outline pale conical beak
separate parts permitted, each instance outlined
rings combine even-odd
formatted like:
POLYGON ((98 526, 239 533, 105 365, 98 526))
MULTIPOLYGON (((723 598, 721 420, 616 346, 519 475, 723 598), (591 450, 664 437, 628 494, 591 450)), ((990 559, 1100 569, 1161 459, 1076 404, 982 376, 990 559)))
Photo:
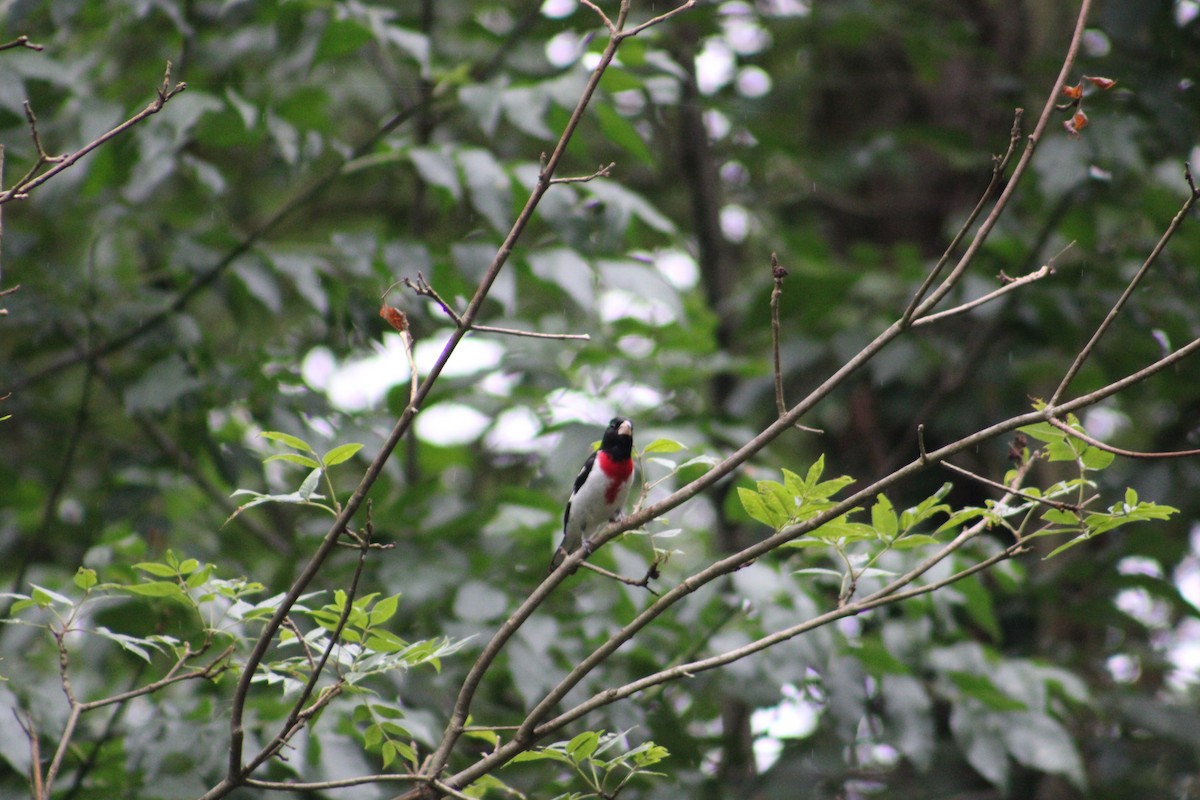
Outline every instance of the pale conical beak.
POLYGON ((631 421, 626 420, 622 422, 618 428, 618 434, 622 436, 632 436, 633 427, 631 421))

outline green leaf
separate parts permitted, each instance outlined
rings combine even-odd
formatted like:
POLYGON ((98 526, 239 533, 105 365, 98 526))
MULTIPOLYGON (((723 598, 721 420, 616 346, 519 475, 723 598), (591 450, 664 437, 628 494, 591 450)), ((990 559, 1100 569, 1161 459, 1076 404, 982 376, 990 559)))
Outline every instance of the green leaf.
POLYGON ((653 453, 671 453, 688 449, 685 445, 677 441, 663 438, 660 438, 653 441, 640 450, 644 456, 653 453))
POLYGON ((566 763, 572 763, 571 759, 563 753, 546 748, 541 749, 526 751, 517 755, 507 763, 513 764, 532 761, 547 760, 554 760, 566 763))
MULTIPOLYGON (((650 165, 654 163, 653 154, 634 125, 610 105, 601 103, 593 105, 591 109, 596 115, 600 130, 607 139, 623 151, 632 155, 644 164, 650 165)), ((611 70, 605 74, 605 80, 612 72, 611 70)))
POLYGON ((990 709, 997 711, 1021 711, 1028 710, 1026 704, 998 690, 992 682, 985 676, 969 672, 956 671, 947 673, 948 677, 963 694, 979 701, 990 709))
POLYGON ((55 604, 67 606, 73 605, 73 601, 69 597, 37 585, 31 584, 32 589, 30 597, 38 606, 45 608, 55 604))
POLYGON ((930 535, 922 534, 910 534, 900 537, 892 542, 892 548, 896 550, 907 550, 939 543, 937 539, 930 535))
POLYGON ((586 731, 572 738, 566 747, 566 752, 572 759, 577 764, 589 758, 596 749, 600 741, 600 737, 598 733, 593 731, 586 731))
POLYGON ((478 739, 484 741, 493 746, 500 744, 500 737, 495 731, 487 730, 468 730, 463 733, 464 737, 478 739))
POLYGON ((1061 509, 1051 508, 1043 512, 1042 519, 1048 522, 1069 527, 1078 526, 1080 523, 1080 517, 1076 512, 1066 509, 1061 509))
POLYGON ((824 469, 824 455, 822 454, 810 467, 807 473, 804 483, 809 486, 815 486, 822 476, 824 469))
POLYGON ((977 507, 969 507, 955 512, 936 529, 934 534, 942 533, 961 526, 966 523, 989 513, 986 509, 977 507))
POLYGON ((418 148, 411 148, 408 153, 409 158, 421 179, 433 186, 443 189, 458 203, 462 200, 462 191, 457 164, 447 151, 430 148, 418 148))
POLYGON ((372 34, 357 21, 350 19, 333 17, 327 22, 317 47, 315 58, 317 62, 337 59, 351 54, 372 40, 372 34))
POLYGON ((264 431, 260 433, 261 437, 269 440, 278 442, 292 448, 315 454, 315 450, 305 441, 295 436, 286 433, 271 431, 264 431))
MULTIPOLYGON (((354 456, 358 451, 362 449, 363 445, 358 443, 348 443, 336 447, 331 450, 323 457, 322 461, 325 467, 330 467, 345 462, 354 456)), ((315 464, 309 465, 314 467, 319 465, 315 464)))
POLYGON ((884 494, 878 494, 876 503, 871 508, 872 525, 885 539, 890 540, 894 538, 898 531, 898 519, 892 504, 884 494))
POLYGON ((832 546, 830 541, 809 535, 784 543, 783 547, 798 549, 825 548, 832 546))
POLYGON ((471 204, 488 222, 497 233, 506 234, 512 222, 512 181, 508 174, 491 153, 480 147, 461 150, 457 155, 458 162, 470 193, 471 204))
POLYGON ((131 584, 120 587, 124 590, 134 594, 150 597, 168 597, 178 599, 186 599, 186 596, 177 583, 164 581, 151 582, 131 584))
POLYGON ((389 740, 383 743, 381 751, 383 766, 386 769, 397 756, 397 749, 395 744, 389 740))
POLYGON ((309 457, 294 453, 284 453, 272 455, 265 459, 264 463, 280 461, 297 464, 311 469, 321 466, 317 461, 309 457))
POLYGON ((1116 454, 1091 446, 1084 450, 1080 457, 1080 461, 1086 469, 1097 471, 1105 469, 1111 465, 1115 459, 1116 454))
POLYGON ((98 581, 97 574, 95 570, 81 566, 78 568, 74 578, 75 585, 82 590, 87 591, 94 587, 98 581))
POLYGON ((1060 723, 1044 713, 1029 712, 1016 715, 1002 730, 1002 735, 1009 751, 1017 762, 1041 772, 1065 776, 1079 790, 1084 790, 1086 782, 1082 761, 1074 744, 1074 737, 1060 723))
POLYGON ((156 577, 174 577, 178 574, 176 569, 167 565, 155 562, 142 562, 133 565, 133 568, 147 573, 156 577))
POLYGON ((591 264, 576 251, 567 247, 538 248, 525 256, 531 271, 537 278, 555 285, 563 291, 582 309, 588 309, 593 306, 595 294, 595 277, 591 264))
POLYGON ((776 530, 775 517, 768 509, 764 500, 756 491, 743 487, 738 487, 738 495, 743 508, 751 518, 776 530))
POLYGON ((869 674, 878 677, 885 674, 908 674, 910 670, 905 664, 893 655, 879 639, 871 637, 863 639, 859 646, 850 650, 869 674))
POLYGON ((202 568, 191 573, 186 580, 187 589, 195 589, 207 583, 211 577, 215 569, 215 565, 209 564, 202 568))
POLYGON ((964 607, 971 620, 988 634, 993 641, 1000 642, 1002 635, 1000 625, 995 613, 992 595, 975 577, 970 577, 954 584, 954 589, 964 598, 964 607))
POLYGON ((375 626, 382 625, 392 618, 397 610, 400 594, 395 594, 378 601, 370 612, 369 617, 370 625, 375 626))
POLYGON ((307 501, 314 495, 320 478, 322 473, 322 468, 318 467, 311 471, 302 483, 297 491, 300 498, 307 501))
POLYGON ((806 568, 793 571, 792 575, 817 575, 833 577, 839 580, 843 578, 842 572, 827 568, 815 568, 806 568))
POLYGON ((848 518, 851 514, 861 509, 855 509, 819 527, 810 533, 811 537, 828 541, 840 541, 844 543, 850 542, 875 540, 879 538, 879 533, 873 526, 849 521, 848 518))

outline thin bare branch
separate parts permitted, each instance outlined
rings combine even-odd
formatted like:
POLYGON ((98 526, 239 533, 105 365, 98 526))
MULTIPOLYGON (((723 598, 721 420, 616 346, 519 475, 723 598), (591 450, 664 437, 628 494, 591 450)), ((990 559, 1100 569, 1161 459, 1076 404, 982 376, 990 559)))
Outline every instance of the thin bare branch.
MULTIPOLYGON (((468 324, 465 329, 473 331, 530 338, 561 340, 578 340, 587 341, 591 339, 589 334, 558 334, 526 331, 508 328, 477 324, 468 324)), ((417 294, 434 300, 451 319, 458 328, 462 329, 465 324, 463 318, 428 282, 419 271, 416 282, 408 278, 401 279, 403 283, 417 294)))
POLYGON ((185 681, 202 679, 203 680, 211 679, 232 668, 231 660, 235 647, 231 645, 211 661, 208 665, 184 672, 177 672, 187 660, 203 651, 189 651, 179 659, 164 678, 122 693, 84 703, 78 704, 80 711, 85 712, 153 693, 173 684, 185 681))
POLYGON ((1190 190, 1188 196, 1140 268, 1131 279, 1122 293, 1086 344, 1079 352, 1050 399, 1050 404, 1055 404, 1065 391, 1096 347, 1101 338, 1113 323, 1135 290, 1185 219, 1192 208, 1200 197, 1190 171, 1190 165, 1185 164, 1184 174, 1185 180, 1190 190))
POLYGON ((458 800, 475 800, 475 799, 449 786, 443 782, 435 779, 429 779, 430 786, 437 790, 458 800))
POLYGON ((590 334, 564 334, 537 332, 484 325, 473 324, 470 329, 477 332, 490 333, 520 337, 557 340, 590 341, 590 334))
POLYGON ((173 98, 186 89, 186 83, 182 82, 170 86, 171 65, 168 61, 163 80, 154 100, 141 111, 98 137, 73 153, 50 157, 45 153, 36 130, 36 120, 30 106, 26 102, 26 112, 31 128, 33 138, 39 157, 34 172, 49 162, 55 164, 52 168, 36 176, 29 174, 7 191, 0 191, 0 204, 27 197, 31 191, 73 165, 89 153, 128 130, 150 116, 157 113, 173 98))
POLYGON ((992 177, 973 210, 958 230, 934 267, 928 274, 914 295, 901 318, 902 324, 910 323, 918 305, 940 275, 952 255, 980 215, 1004 178, 1004 173, 1020 139, 1021 122, 1025 110, 1018 107, 1015 111, 1008 147, 1004 155, 993 159, 992 177))
POLYGON ((346 788, 368 784, 402 782, 425 781, 421 776, 383 773, 381 774, 365 775, 349 778, 312 782, 297 782, 275 781, 248 778, 244 781, 244 785, 251 787, 280 791, 301 792, 307 793, 331 789, 346 788))
POLYGON ((27 35, 20 35, 15 39, 6 43, 0 44, 0 51, 17 48, 22 48, 36 51, 40 51, 44 50, 44 45, 32 42, 29 39, 27 35))
MULTIPOLYGON (((770 302, 773 362, 776 404, 778 415, 782 417, 788 412, 784 393, 780 351, 780 324, 779 303, 782 293, 783 280, 788 274, 787 270, 779 264, 776 253, 772 252, 770 258, 770 263, 772 270, 773 285, 770 302)), ((799 430, 812 433, 824 433, 819 429, 803 425, 797 422, 793 426, 799 430)))
POLYGON ((616 166, 616 162, 612 162, 606 166, 599 167, 597 171, 589 175, 584 176, 553 178, 549 181, 552 184, 586 183, 601 177, 609 177, 612 169, 616 166))
POLYGON ((581 562, 581 566, 603 576, 627 585, 646 589, 649 593, 657 597, 660 594, 649 586, 649 582, 660 577, 658 569, 659 561, 657 557, 642 578, 638 579, 626 577, 585 561, 581 562))
POLYGON ((35 721, 30 713, 26 711, 24 719, 15 707, 12 712, 19 726, 25 734, 30 744, 30 782, 35 800, 40 800, 45 796, 43 776, 41 766, 40 742, 35 721))
MULTIPOLYGON (((673 9, 626 30, 621 30, 616 33, 618 41, 635 36, 647 29, 661 24, 675 16, 692 8, 696 5, 697 0, 686 0, 688 1, 673 9)), ((622 18, 618 27, 623 27, 624 19, 622 18)), ((627 5, 623 3, 623 10, 627 5)))
POLYGON ((1035 271, 1009 281, 999 288, 971 301, 949 309, 922 317, 911 324, 915 328, 941 321, 947 318, 965 313, 1029 284, 1055 273, 1052 263, 1048 263, 1035 271))
POLYGON ((588 8, 598 15, 605 26, 611 34, 616 34, 616 27, 603 10, 590 0, 580 0, 581 4, 588 8))
POLYGON ((1049 424, 1098 449, 1120 456, 1135 459, 1160 459, 1183 458, 1200 456, 1200 449, 1157 452, 1134 451, 1120 448, 1107 444, 1057 419, 1052 418, 1047 420, 1049 424))
POLYGON ((770 300, 771 328, 776 407, 780 417, 786 415, 787 409, 784 394, 780 352, 780 328, 779 301, 782 294, 783 279, 788 275, 787 270, 779 264, 776 253, 772 252, 770 258, 770 263, 772 271, 773 285, 770 300))

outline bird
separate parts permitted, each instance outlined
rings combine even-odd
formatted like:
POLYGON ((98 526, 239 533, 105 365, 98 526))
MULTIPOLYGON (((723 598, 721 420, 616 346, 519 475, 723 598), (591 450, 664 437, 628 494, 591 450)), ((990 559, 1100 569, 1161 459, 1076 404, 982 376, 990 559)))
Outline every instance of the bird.
POLYGON ((552 560, 549 571, 556 569, 570 553, 582 546, 589 554, 592 549, 590 538, 609 522, 620 518, 633 481, 633 423, 629 419, 614 417, 604 431, 599 448, 588 456, 576 478, 564 511, 563 522, 563 539, 552 560))

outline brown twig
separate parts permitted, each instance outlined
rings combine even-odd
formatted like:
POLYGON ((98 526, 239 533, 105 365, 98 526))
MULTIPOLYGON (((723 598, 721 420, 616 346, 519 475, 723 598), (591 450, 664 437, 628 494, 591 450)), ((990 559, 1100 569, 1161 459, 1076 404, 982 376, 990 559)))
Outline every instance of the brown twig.
POLYGON ((40 742, 35 721, 30 713, 26 712, 23 720, 17 709, 13 707, 12 712, 19 726, 28 738, 30 745, 30 781, 34 800, 41 800, 45 796, 43 776, 41 768, 40 742))
MULTIPOLYGON (((784 392, 780 350, 781 328, 780 324, 779 303, 782 293, 783 280, 788 274, 787 270, 779 264, 776 253, 771 252, 770 263, 772 271, 773 285, 770 301, 770 306, 775 396, 778 416, 782 417, 788 412, 784 392)), ((802 431, 821 434, 822 430, 797 423, 793 427, 802 431)))
POLYGON ((520 337, 561 340, 590 340, 590 334, 556 334, 526 331, 464 322, 464 316, 455 311, 436 291, 427 281, 419 271, 417 281, 407 278, 402 279, 403 283, 417 294, 434 300, 452 320, 458 329, 520 337))
POLYGON ((780 330, 779 301, 782 294, 783 279, 788 275, 787 270, 779 264, 776 253, 772 252, 770 258, 770 265, 772 270, 773 286, 770 298, 772 345, 774 372, 775 396, 778 415, 782 417, 788 412, 784 397, 783 377, 781 365, 780 348, 780 330))
POLYGON ((424 781, 421 777, 414 775, 395 774, 385 773, 386 774, 363 775, 350 778, 311 782, 296 782, 276 781, 248 778, 244 782, 244 786, 271 790, 309 793, 332 789, 345 788, 378 783, 424 781))
POLYGON ((649 586, 649 582, 660 577, 658 569, 660 559, 656 558, 642 578, 638 579, 627 577, 598 566, 586 561, 581 562, 581 566, 596 573, 629 586, 643 588, 656 597, 661 595, 649 586))
POLYGON ((1004 177, 1004 173, 1020 139, 1021 123, 1024 113, 1024 109, 1018 108, 1015 112, 1008 146, 1003 156, 994 157, 992 175, 988 185, 985 189, 976 205, 956 233, 933 269, 928 273, 902 315, 901 322, 906 325, 911 322, 918 306, 942 271, 952 255, 982 212, 987 203, 997 190, 1004 177))
POLYGON ((30 172, 8 190, 0 191, 0 205, 15 199, 26 199, 31 191, 73 165, 86 155, 160 110, 173 98, 186 89, 186 83, 180 82, 171 87, 171 64, 168 60, 162 84, 153 100, 144 109, 72 153, 49 157, 42 146, 36 125, 36 118, 29 103, 25 103, 26 115, 30 125, 32 138, 39 157, 30 172), (53 163, 53 167, 37 175, 43 166, 53 163))
POLYGON ((612 169, 617 165, 613 162, 606 166, 599 167, 597 171, 589 175, 584 176, 553 178, 550 181, 551 184, 560 184, 583 183, 589 182, 601 177, 609 177, 612 169))
POLYGON ((1133 451, 1120 448, 1107 444, 1055 418, 1046 420, 1049 424, 1098 449, 1120 456, 1135 459, 1161 459, 1182 458, 1200 456, 1200 449, 1176 451, 1153 452, 1133 451))
POLYGON ((21 35, 15 39, 6 43, 0 44, 0 51, 17 48, 22 48, 36 51, 40 51, 44 50, 44 45, 32 42, 29 39, 27 35, 21 35))
POLYGON ((1017 278, 1009 278, 1005 281, 1006 276, 1001 275, 1001 280, 1005 282, 1001 287, 978 298, 955 307, 921 317, 912 323, 912 327, 919 327, 937 322, 950 317, 965 313, 977 307, 981 306, 1028 284, 1054 274, 1055 270, 1051 262, 1032 272, 1017 278))

